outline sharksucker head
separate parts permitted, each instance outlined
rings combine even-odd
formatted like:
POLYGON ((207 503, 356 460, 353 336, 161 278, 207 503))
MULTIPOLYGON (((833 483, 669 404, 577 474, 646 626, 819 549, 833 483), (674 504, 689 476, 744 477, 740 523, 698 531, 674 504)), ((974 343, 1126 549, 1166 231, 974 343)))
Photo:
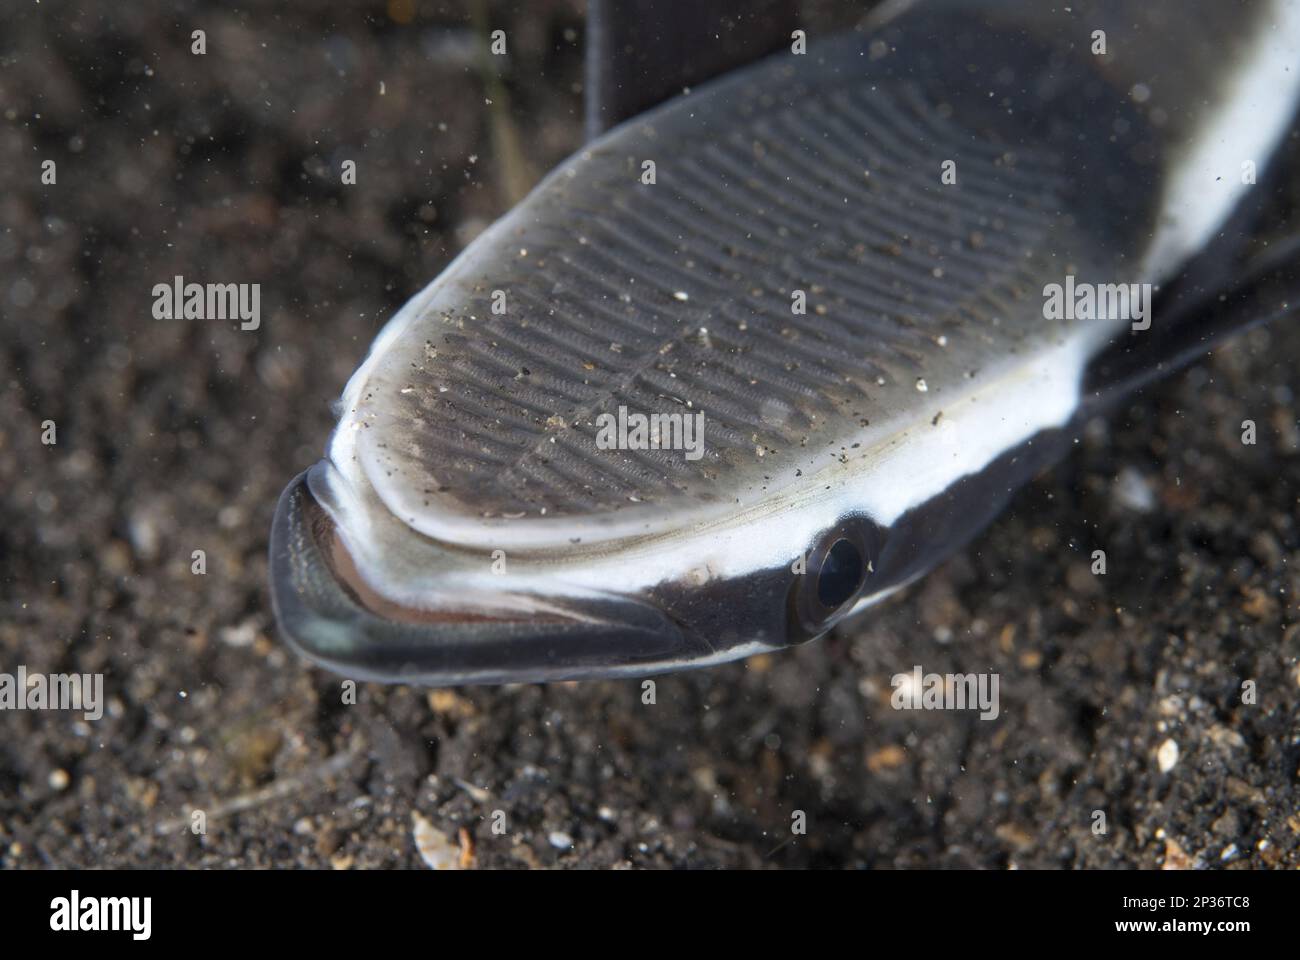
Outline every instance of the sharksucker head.
POLYGON ((1162 284, 1203 249, 1239 202, 1241 190, 1205 188, 1203 179, 1239 162, 1217 147, 1251 105, 1258 121, 1244 135, 1263 168, 1295 109, 1296 9, 1287 1, 1235 26, 1232 56, 1198 74, 1182 100, 1173 85, 1134 79, 1186 69, 1165 38, 1145 48, 1102 3, 1095 15, 1126 52, 1122 65, 1090 50, 1088 10, 1055 22, 1021 5, 909 5, 870 29, 744 69, 610 131, 562 165, 391 320, 346 388, 328 456, 285 489, 270 545, 274 604, 287 637, 312 659, 357 678, 445 684, 628 675, 709 664, 811 639, 920 575, 991 519, 1014 488, 1058 455, 1080 410, 1089 363, 1133 322, 1118 308, 1048 314, 1043 292, 1051 284, 1162 284))

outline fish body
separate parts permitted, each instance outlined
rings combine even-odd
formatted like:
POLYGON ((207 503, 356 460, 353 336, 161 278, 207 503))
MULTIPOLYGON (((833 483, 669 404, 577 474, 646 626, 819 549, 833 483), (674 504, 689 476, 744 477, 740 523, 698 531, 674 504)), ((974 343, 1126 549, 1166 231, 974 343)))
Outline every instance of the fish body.
POLYGON ((1081 419, 1205 333, 1183 318, 1230 282, 1261 198, 1243 174, 1245 161, 1276 175, 1300 95, 1300 1, 1080 6, 1066 12, 1026 3, 888 4, 861 30, 735 71, 601 135, 560 166, 389 321, 347 387, 326 457, 288 486, 278 507, 270 544, 274 603, 284 633, 312 660, 356 678, 441 685, 631 675, 716 663, 811 639, 919 577, 990 522, 1019 485, 1062 455, 1081 419))

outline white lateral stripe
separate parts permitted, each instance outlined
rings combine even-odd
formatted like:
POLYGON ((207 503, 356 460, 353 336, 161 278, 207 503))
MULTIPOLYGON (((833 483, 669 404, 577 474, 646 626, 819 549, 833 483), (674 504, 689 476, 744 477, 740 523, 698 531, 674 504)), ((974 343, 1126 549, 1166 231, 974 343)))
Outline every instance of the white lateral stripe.
POLYGON ((1170 277, 1187 258, 1202 249, 1252 185, 1243 183, 1243 162, 1254 162, 1261 173, 1300 103, 1300 0, 1274 0, 1271 15, 1260 18, 1258 32, 1243 61, 1243 68, 1231 78, 1216 108, 1207 112, 1207 118, 1181 160, 1170 170, 1164 192, 1160 225, 1146 256, 1144 273, 1158 283, 1170 277))

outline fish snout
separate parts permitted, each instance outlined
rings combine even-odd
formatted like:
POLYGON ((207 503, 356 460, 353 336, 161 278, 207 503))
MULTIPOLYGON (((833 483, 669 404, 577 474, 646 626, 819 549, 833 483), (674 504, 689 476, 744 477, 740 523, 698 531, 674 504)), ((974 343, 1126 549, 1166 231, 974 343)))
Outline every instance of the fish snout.
MULTIPOLYGON (((273 606, 283 634, 299 653, 322 667, 356 680, 447 686, 462 684, 551 681, 598 676, 647 674, 698 660, 700 641, 690 638, 672 619, 651 604, 616 595, 541 597, 498 591, 460 594, 452 606, 444 599, 425 606, 396 600, 362 576, 334 517, 312 490, 331 466, 325 460, 287 485, 278 502, 270 539, 270 569, 273 606)), ((434 550, 439 546, 426 539, 421 549, 434 550)))

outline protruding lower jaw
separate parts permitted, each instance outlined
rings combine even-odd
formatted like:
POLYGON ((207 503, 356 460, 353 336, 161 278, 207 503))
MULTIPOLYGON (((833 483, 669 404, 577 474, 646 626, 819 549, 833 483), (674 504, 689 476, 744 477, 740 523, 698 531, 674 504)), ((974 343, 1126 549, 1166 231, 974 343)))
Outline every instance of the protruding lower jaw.
POLYGON ((312 490, 330 468, 325 461, 294 479, 279 498, 270 541, 272 597, 277 619, 292 646, 313 662, 352 679, 416 683, 434 686, 557 680, 646 674, 708 661, 708 647, 686 636, 673 621, 652 605, 624 597, 547 601, 545 613, 503 613, 499 601, 476 605, 473 597, 462 597, 455 610, 419 607, 393 601, 360 576, 334 521, 312 490))

